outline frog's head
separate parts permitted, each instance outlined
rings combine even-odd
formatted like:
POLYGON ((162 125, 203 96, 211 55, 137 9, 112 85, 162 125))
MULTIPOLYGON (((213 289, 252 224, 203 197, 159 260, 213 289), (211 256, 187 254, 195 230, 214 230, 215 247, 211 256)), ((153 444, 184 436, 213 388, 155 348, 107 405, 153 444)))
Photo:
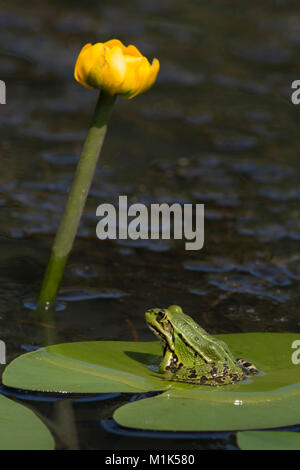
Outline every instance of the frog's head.
POLYGON ((170 350, 173 351, 174 349, 174 315, 183 314, 182 308, 176 305, 172 305, 166 309, 156 308, 151 309, 145 312, 145 318, 148 326, 160 340, 164 343, 168 344, 170 350))

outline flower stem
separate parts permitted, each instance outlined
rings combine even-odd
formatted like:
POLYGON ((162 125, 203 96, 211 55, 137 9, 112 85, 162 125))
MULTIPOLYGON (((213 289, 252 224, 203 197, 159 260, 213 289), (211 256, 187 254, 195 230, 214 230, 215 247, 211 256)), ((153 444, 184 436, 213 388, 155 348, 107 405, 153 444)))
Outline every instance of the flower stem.
POLYGON ((44 276, 38 300, 38 309, 55 302, 66 264, 69 254, 72 248, 86 200, 106 133, 108 123, 113 107, 115 100, 115 96, 112 96, 102 91, 98 100, 90 129, 87 136, 77 168, 66 206, 54 241, 49 261, 44 276))

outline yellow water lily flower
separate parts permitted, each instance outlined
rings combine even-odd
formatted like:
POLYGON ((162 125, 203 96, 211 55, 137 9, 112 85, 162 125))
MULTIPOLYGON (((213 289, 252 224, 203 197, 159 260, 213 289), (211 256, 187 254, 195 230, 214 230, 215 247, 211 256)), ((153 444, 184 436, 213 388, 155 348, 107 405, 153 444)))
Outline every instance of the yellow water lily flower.
POLYGON ((128 99, 146 91, 152 86, 156 79, 160 65, 158 59, 154 58, 151 65, 146 57, 143 56, 136 47, 132 45, 125 47, 119 39, 113 39, 104 43, 86 44, 82 49, 79 55, 75 66, 74 75, 76 80, 81 84, 87 88, 92 88, 101 89, 112 95, 119 94, 128 99))

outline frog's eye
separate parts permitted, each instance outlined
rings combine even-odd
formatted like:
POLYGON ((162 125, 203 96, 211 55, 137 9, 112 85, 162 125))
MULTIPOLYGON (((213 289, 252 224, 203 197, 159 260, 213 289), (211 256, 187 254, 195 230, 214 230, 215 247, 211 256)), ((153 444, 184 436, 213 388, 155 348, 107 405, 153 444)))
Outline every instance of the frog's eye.
POLYGON ((158 312, 157 316, 157 320, 159 321, 164 320, 166 316, 165 313, 166 312, 161 311, 159 312, 158 312))

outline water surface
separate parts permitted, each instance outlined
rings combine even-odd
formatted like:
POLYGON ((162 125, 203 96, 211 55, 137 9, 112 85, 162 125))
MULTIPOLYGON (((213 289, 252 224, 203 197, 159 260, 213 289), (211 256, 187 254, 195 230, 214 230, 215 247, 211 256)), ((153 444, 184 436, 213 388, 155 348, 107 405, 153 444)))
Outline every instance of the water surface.
MULTIPOLYGON (((299 332, 300 229, 299 216, 300 141, 299 136, 300 112, 290 101, 292 80, 299 79, 299 6, 293 1, 254 1, 247 5, 241 2, 213 0, 208 3, 176 0, 163 2, 139 0, 129 3, 90 0, 84 3, 73 1, 32 2, 28 5, 16 0, 2 6, 1 23, 0 77, 7 84, 7 104, 0 109, 0 305, 1 339, 7 343, 8 362, 29 347, 68 341, 107 340, 153 340, 152 334, 145 326, 143 312, 151 307, 178 304, 212 334, 250 331, 299 332), (54 320, 39 319, 23 303, 36 299, 43 272, 89 124, 97 94, 79 86, 73 78, 73 66, 79 51, 86 42, 104 41, 116 36, 126 44, 133 43, 150 58, 158 57, 162 65, 157 84, 147 93, 129 102, 120 98, 117 102, 77 239, 65 274, 60 301, 65 308, 58 310, 54 320), (185 251, 183 242, 139 242, 101 241, 96 238, 96 207, 103 202, 116 203, 119 195, 128 195, 129 202, 184 202, 205 204, 205 245, 200 252, 185 251)), ((106 403, 72 403, 69 399, 56 405, 34 403, 34 409, 54 420, 61 406, 67 406, 74 422, 63 440, 56 436, 58 448, 105 449, 203 449, 236 448, 235 435, 204 435, 202 439, 166 439, 125 437, 109 433, 100 426, 101 419, 109 419, 117 406, 128 401, 129 397, 122 396, 106 403)))

